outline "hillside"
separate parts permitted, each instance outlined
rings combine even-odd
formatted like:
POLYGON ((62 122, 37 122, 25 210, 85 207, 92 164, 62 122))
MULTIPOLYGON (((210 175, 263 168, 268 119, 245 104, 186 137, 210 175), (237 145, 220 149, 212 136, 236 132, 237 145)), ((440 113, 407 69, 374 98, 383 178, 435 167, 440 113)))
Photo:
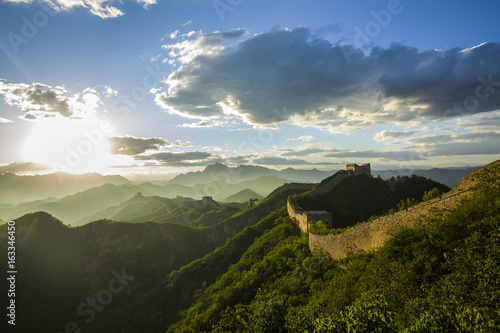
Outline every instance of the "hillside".
MULTIPOLYGON (((168 207, 157 199, 148 206, 145 202, 139 203, 126 202, 140 192, 145 196, 171 198, 175 198, 179 196, 199 199, 207 195, 213 195, 216 200, 226 199, 228 195, 232 195, 246 189, 267 193, 286 182, 286 180, 273 176, 260 178, 250 182, 241 182, 237 184, 229 184, 221 181, 204 184, 198 184, 193 187, 187 187, 179 184, 155 185, 148 182, 136 184, 127 183, 120 185, 106 184, 67 196, 61 199, 51 198, 23 203, 16 205, 4 205, 0 211, 0 217, 4 219, 12 219, 31 212, 40 211, 45 211, 59 218, 68 224, 75 226, 80 225, 103 218, 126 221, 136 221, 159 220, 179 223, 178 221, 168 220, 168 214, 179 206, 173 204, 168 207), (120 211, 128 208, 131 212, 123 211, 120 215, 120 211)), ((190 210, 195 213, 199 213, 195 219, 208 210, 199 211, 190 209, 184 211, 190 210)))
POLYGON ((249 201, 249 199, 255 198, 259 199, 259 200, 263 198, 262 196, 249 189, 245 189, 228 197, 221 201, 226 202, 233 202, 244 203, 249 201))
MULTIPOLYGON (((244 209, 209 228, 193 228, 171 223, 127 223, 102 220, 71 229, 50 215, 42 212, 26 215, 16 220, 16 238, 23 241, 18 243, 16 256, 18 270, 23 272, 23 278, 19 280, 18 289, 24 291, 18 297, 19 304, 26 304, 18 308, 18 316, 25 319, 18 326, 24 332, 36 332, 40 329, 58 331, 62 329, 68 320, 75 320, 82 328, 87 327, 86 316, 75 315, 75 310, 82 301, 97 293, 108 285, 108 281, 123 270, 134 278, 124 292, 119 294, 107 310, 109 315, 133 301, 140 300, 148 291, 161 285, 164 276, 174 269, 179 269, 183 266, 225 244, 228 238, 236 236, 246 227, 254 225, 266 217, 268 213, 284 206, 287 196, 295 192, 290 192, 265 201, 257 207, 244 209)), ((216 261, 224 267, 223 261, 232 263, 240 257, 236 257, 216 261)), ((7 243, 0 241, 0 250, 5 254, 7 243)), ((0 234, 5 234, 7 226, 0 226, 0 234)), ((0 268, 6 271, 6 261, 2 261, 0 268)), ((241 236, 247 244, 254 239, 241 236)), ((177 308, 171 307, 172 314, 177 315, 177 308)), ((222 272, 211 266, 217 276, 222 272)), ((265 228, 260 226, 259 233, 264 232, 269 225, 265 228)))
MULTIPOLYGON (((112 272, 124 272, 134 278, 124 292, 116 296, 114 306, 130 297, 137 297, 157 284, 164 275, 187 264, 193 260, 201 257, 223 243, 222 237, 216 237, 205 231, 172 224, 160 224, 150 223, 136 224, 99 221, 77 228, 69 228, 47 213, 40 212, 24 216, 16 221, 16 238, 23 241, 17 243, 16 255, 18 271, 22 273, 17 285, 19 292, 17 298, 19 321, 17 326, 25 332, 39 331, 42 326, 49 331, 62 329, 66 321, 75 318, 75 310, 81 301, 101 290, 115 274, 112 272), (196 242, 196 247, 191 246, 192 242, 196 242)), ((5 254, 5 243, 0 243, 0 247, 5 254)), ((2 270, 6 270, 6 261, 2 261, 2 270)))
POLYGON ((12 219, 27 213, 38 211, 45 211, 65 221, 65 223, 72 224, 76 221, 87 215, 94 214, 97 212, 120 203, 131 198, 137 191, 133 185, 127 184, 121 185, 105 184, 78 193, 67 196, 61 199, 49 199, 38 201, 24 203, 14 207, 7 211, 2 212, 3 216, 12 219))
MULTIPOLYGON (((333 213, 334 228, 342 228, 353 225, 358 222, 364 221, 374 215, 381 215, 392 209, 396 209, 399 202, 408 198, 413 198, 420 202, 425 192, 431 190, 436 187, 443 193, 449 191, 448 187, 444 185, 423 177, 413 175, 410 177, 406 176, 384 180, 380 178, 373 178, 366 176, 349 177, 344 179, 328 192, 313 196, 308 193, 298 196, 296 200, 300 207, 308 211, 313 210, 324 210, 333 213)), ((329 177, 319 184, 326 185, 333 177, 329 177)))
MULTIPOLYGON (((473 195, 476 182, 475 177, 484 168, 480 168, 477 172, 472 172, 463 177, 460 183, 447 192, 434 198, 419 203, 406 209, 393 212, 367 222, 362 223, 346 230, 339 234, 319 235, 312 233, 309 236, 309 245, 311 250, 318 250, 334 259, 340 259, 346 256, 346 253, 360 250, 367 251, 382 246, 389 237, 391 229, 402 227, 411 227, 422 221, 433 218, 438 211, 441 214, 447 214, 453 211, 463 201, 468 200, 469 196, 473 195)), ((419 177, 412 177, 404 183, 414 183, 419 177)))
POLYGON ((496 332, 500 326, 499 290, 500 260, 500 163, 498 162, 482 169, 464 180, 474 184, 471 195, 452 206, 447 206, 444 216, 437 211, 423 223, 414 227, 395 230, 383 246, 375 251, 348 252, 344 260, 332 260, 319 255, 310 255, 305 238, 290 231, 295 226, 286 218, 276 218, 275 227, 256 240, 241 257, 237 264, 233 265, 217 281, 201 288, 196 294, 196 300, 184 314, 182 319, 169 328, 168 332, 390 332, 496 332))

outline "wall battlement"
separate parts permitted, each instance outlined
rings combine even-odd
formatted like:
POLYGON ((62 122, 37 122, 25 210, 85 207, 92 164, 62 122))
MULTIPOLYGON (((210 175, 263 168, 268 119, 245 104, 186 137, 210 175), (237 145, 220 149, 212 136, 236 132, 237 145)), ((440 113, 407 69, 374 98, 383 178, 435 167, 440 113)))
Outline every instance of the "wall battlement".
POLYGON ((347 164, 346 167, 346 171, 353 173, 354 176, 360 175, 364 175, 371 176, 371 168, 370 163, 367 163, 362 165, 352 164, 347 164))
POLYGON ((289 216, 293 218, 297 221, 298 225, 302 232, 307 232, 310 224, 320 221, 324 222, 328 229, 332 229, 333 223, 332 214, 324 211, 306 211, 298 210, 294 209, 289 199, 287 202, 287 211, 289 216))
MULTIPOLYGON (((304 211, 295 209, 295 204, 290 197, 287 201, 287 207, 288 215, 296 220, 300 229, 304 232, 308 232, 310 224, 320 221, 324 222, 328 229, 333 229, 333 222, 332 213, 324 211, 304 211)), ((366 175, 371 176, 371 168, 369 163, 361 165, 353 164, 346 165, 346 170, 342 170, 336 173, 330 181, 307 193, 310 196, 315 196, 328 192, 336 186, 344 179, 350 177, 361 175, 366 175)))

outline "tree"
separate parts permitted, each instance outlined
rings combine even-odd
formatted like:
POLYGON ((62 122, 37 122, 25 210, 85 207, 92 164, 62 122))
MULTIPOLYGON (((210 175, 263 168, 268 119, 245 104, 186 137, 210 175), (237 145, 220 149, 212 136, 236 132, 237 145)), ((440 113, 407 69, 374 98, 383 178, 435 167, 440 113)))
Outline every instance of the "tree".
POLYGON ((435 198, 441 195, 441 190, 440 192, 439 188, 436 187, 429 191, 425 191, 423 196, 422 199, 423 201, 427 201, 435 198))

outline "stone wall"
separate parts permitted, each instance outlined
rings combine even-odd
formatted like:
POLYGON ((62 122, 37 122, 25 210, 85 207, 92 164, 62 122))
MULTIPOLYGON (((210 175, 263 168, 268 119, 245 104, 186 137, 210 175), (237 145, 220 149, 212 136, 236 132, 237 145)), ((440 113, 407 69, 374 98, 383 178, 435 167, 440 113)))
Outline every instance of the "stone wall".
MULTIPOLYGON (((474 174, 477 170, 465 176, 458 185, 453 188, 450 192, 444 194, 439 197, 419 204, 408 209, 408 211, 403 211, 352 227, 340 234, 320 235, 309 233, 309 246, 311 251, 318 250, 334 259, 340 259, 345 257, 347 253, 363 250, 367 251, 382 246, 385 241, 390 237, 389 231, 402 226, 410 227, 426 218, 434 215, 436 210, 446 214, 454 209, 460 199, 464 198, 472 193, 471 189, 474 184, 474 174)), ((355 175, 355 171, 348 171, 339 172, 331 181, 307 193, 309 197, 328 192, 340 183, 339 182, 348 177, 355 175)), ((308 217, 305 212, 293 209, 291 204, 287 201, 287 208, 289 216, 295 218, 302 232, 308 232, 308 217)))
POLYGON ((291 201, 287 201, 287 209, 288 215, 296 220, 298 225, 302 232, 307 232, 308 226, 307 215, 305 212, 298 210, 294 210, 290 202, 291 201))
POLYGON ((460 199, 465 197, 471 193, 470 188, 463 186, 458 186, 440 197, 419 204, 408 209, 408 211, 402 211, 350 228, 340 234, 320 235, 309 233, 309 246, 311 251, 318 250, 334 259, 340 259, 346 256, 347 253, 359 250, 370 250, 380 247, 390 236, 388 232, 392 229, 403 226, 410 227, 419 221, 434 214, 433 211, 437 209, 442 212, 446 213, 454 209, 460 199))

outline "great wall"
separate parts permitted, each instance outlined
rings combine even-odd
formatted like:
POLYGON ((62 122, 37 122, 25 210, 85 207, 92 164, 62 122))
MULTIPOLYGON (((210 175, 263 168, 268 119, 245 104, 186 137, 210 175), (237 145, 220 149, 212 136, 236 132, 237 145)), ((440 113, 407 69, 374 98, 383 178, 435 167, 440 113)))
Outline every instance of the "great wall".
MULTIPOLYGON (((354 226, 339 234, 320 235, 309 232, 310 222, 317 221, 325 216, 316 215, 317 212, 308 212, 296 209, 291 197, 287 202, 287 209, 289 216, 295 220, 302 232, 308 233, 310 252, 318 251, 336 260, 343 258, 348 254, 360 250, 367 251, 381 246, 390 236, 389 230, 402 226, 411 227, 424 218, 432 216, 438 211, 445 213, 454 209, 459 200, 471 194, 471 189, 474 183, 474 174, 477 170, 463 177, 460 183, 448 192, 437 198, 418 204, 405 210, 354 226)), ((307 193, 307 195, 315 195, 328 192, 336 186, 343 179, 361 174, 368 174, 365 167, 362 172, 350 169, 348 164, 347 170, 338 172, 325 184, 307 193)))

